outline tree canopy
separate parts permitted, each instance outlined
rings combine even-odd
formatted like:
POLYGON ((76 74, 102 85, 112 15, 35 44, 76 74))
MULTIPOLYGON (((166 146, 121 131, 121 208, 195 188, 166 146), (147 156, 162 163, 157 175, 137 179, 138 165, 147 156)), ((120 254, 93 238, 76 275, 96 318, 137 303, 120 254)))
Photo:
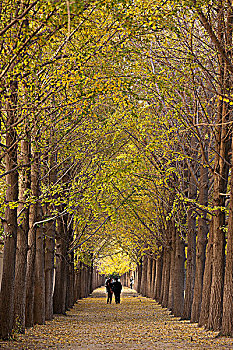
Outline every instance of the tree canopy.
MULTIPOLYGON (((14 321, 12 304, 23 279, 22 297, 27 301, 26 287, 35 266, 41 271, 50 271, 50 285, 45 288, 51 308, 54 261, 58 272, 59 259, 70 262, 73 268, 79 269, 81 264, 96 266, 105 274, 117 273, 122 274, 134 269, 145 259, 153 260, 169 257, 170 264, 182 256, 179 272, 185 267, 187 276, 185 298, 180 305, 183 309, 175 312, 191 319, 193 297, 198 306, 193 320, 198 321, 201 311, 202 285, 208 283, 210 299, 206 314, 199 323, 232 336, 232 322, 228 319, 233 306, 230 293, 232 282, 232 178, 231 174, 232 110, 232 4, 226 1, 114 0, 101 1, 89 0, 77 1, 65 0, 3 1, 0 7, 0 39, 1 139, 0 196, 2 228, 1 235, 4 246, 5 271, 2 283, 2 303, 11 304, 12 323, 1 330, 4 337, 10 334, 14 321), (211 266, 212 282, 205 282, 204 269, 207 275, 207 266, 211 266), (24 257, 24 271, 18 269, 20 258, 24 257), (7 288, 11 289, 11 301, 7 299, 7 288), (12 270, 7 269, 11 260, 12 270)), ((173 278, 172 271, 169 276, 172 284, 173 278)))

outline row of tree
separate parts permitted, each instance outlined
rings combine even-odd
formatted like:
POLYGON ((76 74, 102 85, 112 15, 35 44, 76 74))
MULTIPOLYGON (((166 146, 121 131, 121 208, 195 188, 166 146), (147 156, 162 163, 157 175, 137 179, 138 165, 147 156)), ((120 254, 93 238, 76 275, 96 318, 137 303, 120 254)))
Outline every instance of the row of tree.
MULTIPOLYGON (((47 317, 52 317, 54 263, 56 255, 57 275, 61 282, 73 280, 73 266, 99 264, 101 259, 123 251, 138 265, 138 285, 143 295, 153 295, 176 314, 228 335, 233 335, 231 315, 233 306, 232 291, 232 224, 233 186, 231 173, 232 159, 232 30, 233 8, 229 1, 218 0, 180 1, 147 0, 83 1, 49 1, 16 1, 10 8, 8 1, 3 1, 0 9, 1 21, 1 194, 1 208, 4 243, 4 267, 1 291, 1 321, 3 338, 10 335, 15 319, 24 331, 24 314, 29 321, 34 309, 34 294, 44 293, 47 317), (147 292, 145 276, 151 283, 147 292), (70 266, 67 273, 67 260, 70 266)), ((63 301, 66 288, 62 285, 63 301)))
POLYGON ((100 93, 106 83, 98 85, 98 76, 94 77, 93 60, 98 61, 98 53, 107 47, 107 42, 115 38, 119 24, 110 14, 111 3, 92 1, 75 2, 63 1, 36 1, 2 1, 0 7, 1 27, 0 31, 1 91, 1 204, 2 237, 4 244, 4 255, 0 302, 0 335, 3 339, 11 336, 13 330, 24 332, 25 328, 52 318, 54 313, 64 313, 79 298, 87 295, 102 282, 93 263, 93 247, 85 247, 85 241, 98 220, 89 208, 82 205, 85 190, 91 186, 98 164, 92 166, 102 144, 100 139, 93 143, 98 126, 98 120, 92 122, 94 111, 92 104, 94 94, 100 93))
MULTIPOLYGON (((145 92, 150 88, 153 92, 147 110, 148 118, 152 124, 156 119, 156 127, 145 126, 144 133, 136 126, 130 133, 139 154, 144 155, 146 164, 136 179, 140 176, 140 185, 151 204, 138 209, 132 208, 132 215, 137 218, 148 232, 146 240, 142 241, 145 253, 142 263, 138 265, 136 277, 138 291, 159 301, 164 307, 168 307, 174 315, 196 322, 210 329, 217 330, 226 335, 233 335, 232 311, 233 303, 232 292, 232 209, 232 93, 231 89, 232 75, 232 31, 233 7, 227 1, 190 2, 181 8, 181 2, 174 2, 172 28, 168 25, 160 33, 156 33, 150 43, 150 49, 145 41, 140 43, 140 48, 144 50, 142 56, 147 57, 147 65, 144 64, 145 80, 143 85, 138 83, 145 92), (148 214, 149 207, 153 214, 148 214)), ((163 12, 169 11, 169 6, 163 12)))

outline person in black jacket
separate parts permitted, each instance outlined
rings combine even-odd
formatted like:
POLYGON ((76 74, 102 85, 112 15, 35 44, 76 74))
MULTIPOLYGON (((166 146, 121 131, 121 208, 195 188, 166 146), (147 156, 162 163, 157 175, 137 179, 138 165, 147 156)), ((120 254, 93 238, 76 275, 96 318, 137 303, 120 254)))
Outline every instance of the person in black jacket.
POLYGON ((113 287, 112 279, 110 277, 106 282, 106 289, 108 297, 107 298, 107 303, 110 303, 110 305, 112 301, 113 287))
POLYGON ((118 281, 118 278, 115 278, 115 282, 113 284, 113 291, 115 296, 115 300, 116 304, 120 303, 120 296, 122 288, 122 285, 120 281, 118 281))
POLYGON ((133 288, 134 280, 132 275, 130 278, 130 288, 132 289, 133 288))

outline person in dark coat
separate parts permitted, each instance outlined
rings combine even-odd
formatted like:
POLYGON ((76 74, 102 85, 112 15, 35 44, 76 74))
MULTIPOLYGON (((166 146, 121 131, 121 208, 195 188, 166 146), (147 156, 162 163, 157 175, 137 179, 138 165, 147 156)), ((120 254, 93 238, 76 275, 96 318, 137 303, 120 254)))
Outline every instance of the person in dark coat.
POLYGON ((130 288, 132 289, 133 288, 134 280, 132 275, 130 278, 130 288))
POLYGON ((107 299, 107 303, 110 303, 110 305, 112 301, 113 287, 112 279, 110 277, 106 282, 107 299))
POLYGON ((118 281, 118 278, 115 278, 115 282, 113 284, 113 291, 115 296, 115 300, 116 304, 120 303, 120 296, 122 288, 122 285, 120 281, 118 281))

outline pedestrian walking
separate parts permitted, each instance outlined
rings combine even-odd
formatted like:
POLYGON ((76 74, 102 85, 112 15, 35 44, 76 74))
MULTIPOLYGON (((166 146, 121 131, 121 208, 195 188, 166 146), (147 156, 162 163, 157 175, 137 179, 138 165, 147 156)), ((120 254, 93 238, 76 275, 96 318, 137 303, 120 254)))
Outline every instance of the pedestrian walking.
POLYGON ((130 288, 132 289, 133 288, 134 280, 132 275, 130 278, 130 288))
POLYGON ((115 282, 113 284, 113 291, 115 296, 115 300, 116 304, 120 303, 120 296, 122 288, 122 285, 120 281, 118 281, 118 278, 115 278, 115 282))
POLYGON ((113 292, 113 287, 112 278, 109 278, 106 282, 107 299, 107 303, 110 303, 111 305, 113 292))

